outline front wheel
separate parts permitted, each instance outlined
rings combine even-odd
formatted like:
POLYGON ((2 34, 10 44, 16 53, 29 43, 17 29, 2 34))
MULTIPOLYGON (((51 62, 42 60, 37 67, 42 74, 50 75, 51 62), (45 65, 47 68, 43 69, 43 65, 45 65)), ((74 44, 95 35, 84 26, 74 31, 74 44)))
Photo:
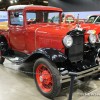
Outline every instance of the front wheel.
POLYGON ((54 65, 56 64, 54 64, 50 61, 44 58, 39 58, 35 63, 33 68, 35 83, 36 81, 36 85, 38 89, 45 97, 50 98, 51 98, 51 99, 55 97, 59 94, 61 89, 60 76, 59 72, 56 66, 54 65))

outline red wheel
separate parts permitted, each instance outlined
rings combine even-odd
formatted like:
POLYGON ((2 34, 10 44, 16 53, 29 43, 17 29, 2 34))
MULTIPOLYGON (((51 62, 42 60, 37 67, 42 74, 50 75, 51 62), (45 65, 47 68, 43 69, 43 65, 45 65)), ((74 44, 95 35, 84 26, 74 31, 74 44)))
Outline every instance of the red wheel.
POLYGON ((51 91, 53 86, 52 87, 53 83, 52 74, 51 73, 47 66, 43 65, 45 64, 41 64, 37 67, 36 72, 36 79, 39 86, 42 91, 47 93, 51 91))
POLYGON ((33 68, 35 81, 36 83, 36 85, 39 91, 45 96, 49 98, 53 98, 59 94, 61 87, 60 79, 60 75, 58 70, 56 66, 50 61, 44 58, 39 58, 35 63, 33 68))

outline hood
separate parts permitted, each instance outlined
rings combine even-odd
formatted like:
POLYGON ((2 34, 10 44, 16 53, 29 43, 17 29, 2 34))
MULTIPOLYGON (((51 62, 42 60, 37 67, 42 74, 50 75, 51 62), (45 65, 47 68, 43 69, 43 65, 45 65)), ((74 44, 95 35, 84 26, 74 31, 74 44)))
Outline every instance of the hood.
POLYGON ((67 26, 67 27, 60 24, 47 24, 49 25, 45 25, 37 29, 37 32, 42 33, 47 33, 52 35, 50 36, 64 36, 72 29, 74 28, 71 26, 67 26))
MULTIPOLYGON (((64 46, 62 42, 63 39, 67 34, 71 28, 69 27, 62 26, 60 23, 59 25, 57 24, 53 25, 55 24, 48 24, 44 26, 42 26, 37 28, 35 32, 36 32, 36 37, 35 35, 36 39, 36 44, 37 48, 36 46, 37 50, 39 48, 45 47, 46 49, 46 47, 51 48, 56 48, 57 50, 65 50, 61 48, 64 48, 64 46)), ((61 51, 63 52, 65 51, 61 51)))

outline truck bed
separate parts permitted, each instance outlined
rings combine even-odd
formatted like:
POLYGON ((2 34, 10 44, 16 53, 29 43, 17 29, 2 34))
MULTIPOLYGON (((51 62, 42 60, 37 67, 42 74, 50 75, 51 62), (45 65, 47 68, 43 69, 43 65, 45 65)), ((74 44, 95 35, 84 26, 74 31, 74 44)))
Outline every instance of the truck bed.
POLYGON ((6 22, 0 22, 0 30, 8 30, 8 21, 4 21, 6 22))

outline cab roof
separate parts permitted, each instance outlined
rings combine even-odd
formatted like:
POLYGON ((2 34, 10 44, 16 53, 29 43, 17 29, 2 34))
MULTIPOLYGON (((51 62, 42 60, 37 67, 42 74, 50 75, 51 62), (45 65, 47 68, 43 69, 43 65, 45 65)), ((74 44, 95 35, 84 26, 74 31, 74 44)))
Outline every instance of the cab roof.
POLYGON ((8 7, 7 11, 8 9, 8 11, 13 10, 30 10, 43 11, 43 10, 46 11, 44 10, 49 11, 61 11, 62 13, 62 9, 60 8, 48 6, 44 6, 34 5, 16 5, 8 7))

